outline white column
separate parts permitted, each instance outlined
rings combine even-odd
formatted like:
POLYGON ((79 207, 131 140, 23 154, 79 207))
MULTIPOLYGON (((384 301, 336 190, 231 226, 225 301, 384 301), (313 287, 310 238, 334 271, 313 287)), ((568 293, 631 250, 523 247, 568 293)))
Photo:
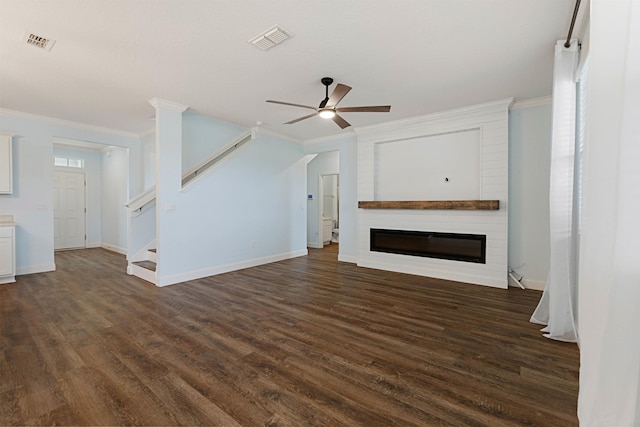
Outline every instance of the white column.
POLYGON ((182 113, 189 107, 159 98, 153 98, 149 102, 155 108, 156 138, 156 236, 157 258, 156 285, 163 286, 163 278, 171 269, 172 249, 178 245, 172 244, 173 236, 172 230, 180 229, 174 214, 179 204, 179 195, 181 188, 182 166, 182 113))

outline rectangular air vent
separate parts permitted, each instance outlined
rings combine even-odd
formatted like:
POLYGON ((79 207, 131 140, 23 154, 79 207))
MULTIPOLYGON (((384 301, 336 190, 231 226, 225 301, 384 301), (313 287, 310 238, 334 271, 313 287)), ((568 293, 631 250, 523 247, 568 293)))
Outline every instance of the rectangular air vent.
POLYGON ((262 50, 266 50, 278 44, 291 37, 291 34, 286 31, 279 26, 275 26, 248 41, 252 44, 262 50))
POLYGON ((33 46, 47 51, 50 51, 55 43, 55 40, 39 35, 37 35, 28 31, 24 31, 23 38, 27 45, 33 46))

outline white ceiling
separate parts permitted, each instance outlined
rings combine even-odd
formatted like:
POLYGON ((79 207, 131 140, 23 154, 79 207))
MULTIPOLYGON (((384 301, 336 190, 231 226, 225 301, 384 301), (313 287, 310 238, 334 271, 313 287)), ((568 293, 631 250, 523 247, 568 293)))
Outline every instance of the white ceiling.
POLYGON ((510 97, 525 99, 550 95, 554 42, 566 36, 575 0, 241 0, 0 0, 0 107, 139 134, 153 128, 151 98, 158 97, 189 106, 193 111, 245 126, 253 126, 260 120, 267 129, 301 140, 351 132, 357 127, 510 97), (354 127, 341 130, 335 123, 315 117, 290 126, 282 123, 307 114, 307 110, 263 102, 272 99, 315 106, 324 98, 324 89, 319 80, 326 75, 353 88, 339 106, 392 105, 391 113, 346 113, 342 114, 354 127), (277 24, 294 36, 266 52, 248 43, 251 38, 277 24), (28 45, 22 40, 24 30, 57 40, 50 53, 28 45))

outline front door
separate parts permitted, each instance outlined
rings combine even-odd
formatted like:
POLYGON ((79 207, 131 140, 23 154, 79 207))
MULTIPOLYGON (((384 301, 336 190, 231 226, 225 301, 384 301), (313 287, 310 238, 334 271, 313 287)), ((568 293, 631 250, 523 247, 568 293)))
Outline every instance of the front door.
POLYGON ((85 174, 77 172, 54 171, 54 249, 84 248, 86 239, 85 222, 86 209, 85 204, 85 174))

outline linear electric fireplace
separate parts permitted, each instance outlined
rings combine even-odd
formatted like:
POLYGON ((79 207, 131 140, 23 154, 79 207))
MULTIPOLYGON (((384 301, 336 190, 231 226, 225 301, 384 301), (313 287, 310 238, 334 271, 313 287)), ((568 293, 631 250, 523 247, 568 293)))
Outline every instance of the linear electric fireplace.
POLYGON ((403 230, 378 229, 372 228, 370 232, 370 251, 426 257, 486 264, 486 235, 430 232, 403 230))

